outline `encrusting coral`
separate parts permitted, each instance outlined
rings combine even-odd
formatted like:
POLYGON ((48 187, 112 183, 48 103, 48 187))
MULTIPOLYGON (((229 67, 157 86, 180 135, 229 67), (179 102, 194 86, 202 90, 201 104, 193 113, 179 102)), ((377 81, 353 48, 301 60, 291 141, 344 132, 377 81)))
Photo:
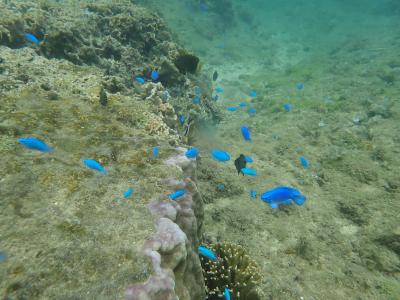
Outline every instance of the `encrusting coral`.
POLYGON ((218 299, 223 299, 224 288, 228 288, 233 299, 248 300, 256 300, 261 299, 257 291, 257 287, 261 281, 261 272, 255 261, 248 255, 242 246, 226 242, 221 243, 211 244, 205 246, 215 253, 218 258, 216 262, 201 256, 200 258, 208 294, 207 299, 211 300, 218 299))

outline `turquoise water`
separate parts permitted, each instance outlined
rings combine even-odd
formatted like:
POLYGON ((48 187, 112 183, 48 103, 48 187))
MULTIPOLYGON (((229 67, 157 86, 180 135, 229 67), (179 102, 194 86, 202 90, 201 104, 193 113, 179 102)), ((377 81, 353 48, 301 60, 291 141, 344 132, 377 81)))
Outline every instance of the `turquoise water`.
POLYGON ((201 57, 204 71, 210 78, 215 70, 219 78, 212 84, 225 88, 217 105, 225 111, 223 120, 216 127, 206 128, 197 136, 194 145, 206 151, 216 148, 229 151, 234 159, 241 153, 252 156, 255 162, 250 165, 259 172, 255 178, 235 176, 232 166, 206 161, 200 163, 199 185, 206 203, 205 224, 206 237, 213 242, 224 240, 244 245, 260 266, 264 277, 261 288, 264 293, 262 299, 399 299, 399 227, 396 215, 400 212, 398 185, 400 181, 395 169, 399 167, 398 147, 400 61, 397 54, 400 49, 400 5, 394 1, 250 1, 148 1, 142 2, 161 14, 175 35, 183 44, 201 57), (304 206, 275 211, 267 205, 250 197, 251 189, 259 194, 280 185, 295 186, 309 198, 304 206), (242 140, 239 128, 246 124, 251 130, 253 143, 242 140), (302 155, 310 162, 305 170, 299 160, 302 155), (253 117, 245 112, 250 107, 256 108, 257 112, 253 117), (226 111, 231 105, 239 107, 236 112, 226 111), (257 98, 248 96, 251 90, 256 90, 257 98), (246 109, 238 106, 243 100, 247 103, 246 109), (292 108, 288 113, 284 107, 287 102, 292 108), (218 184, 224 184, 225 191, 218 190, 218 184), (304 83, 304 89, 300 90, 295 86, 304 83))
MULTIPOLYGON (((148 258, 143 255, 143 247, 154 233, 154 222, 148 208, 154 199, 170 203, 174 190, 165 183, 165 178, 184 179, 184 174, 163 163, 183 147, 199 148, 195 178, 204 208, 202 244, 226 243, 243 246, 253 263, 249 264, 258 277, 257 294, 239 295, 233 288, 231 299, 314 299, 400 299, 400 162, 399 158, 400 140, 400 3, 391 0, 379 1, 303 1, 219 0, 53 1, 28 2, 14 0, 1 2, 0 21, 0 153, 3 158, 0 165, 0 294, 3 299, 123 299, 127 285, 146 281, 153 270, 148 258), (171 61, 176 49, 172 39, 201 59, 196 74, 172 74, 176 82, 151 80, 150 73, 155 70, 163 71, 163 60, 171 61), (308 199, 303 203, 275 206, 259 199, 262 194, 280 186, 293 187, 308 199), (56 150, 53 154, 31 152, 17 143, 17 139, 26 136, 40 137, 56 150), (252 158, 250 176, 238 173, 233 162, 243 154, 252 158), (108 171, 98 175, 82 164, 82 159, 97 159, 108 171), (209 155, 215 148, 228 152, 231 160, 222 163, 209 155), (26 43, 21 39, 25 31, 34 33, 42 43, 26 43), (202 116, 189 126, 189 118, 180 125, 176 116, 202 116), (210 102, 217 112, 213 120, 206 118, 210 102), (244 125, 250 130, 251 141, 244 139, 241 129, 244 125), (134 81, 135 76, 143 77, 144 85, 134 81), (97 100, 104 88, 106 99, 97 100), (204 97, 193 102, 200 92, 204 97), (149 13, 131 3, 145 7, 149 13), (154 14, 164 19, 161 24, 154 14)), ((186 285, 186 278, 198 279, 198 273, 181 275, 180 271, 190 272, 192 265, 185 262, 176 267, 177 291, 186 285)), ((222 288, 215 295, 209 286, 206 299, 223 299, 222 288)))

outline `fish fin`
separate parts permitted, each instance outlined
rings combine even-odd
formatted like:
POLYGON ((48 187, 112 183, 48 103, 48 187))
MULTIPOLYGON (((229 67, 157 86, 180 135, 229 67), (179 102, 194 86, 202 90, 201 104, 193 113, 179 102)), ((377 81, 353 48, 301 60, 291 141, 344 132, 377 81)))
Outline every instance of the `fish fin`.
POLYGON ((277 209, 279 205, 278 203, 270 203, 270 207, 273 209, 277 209))
POLYGON ((293 201, 298 205, 300 206, 304 204, 306 200, 306 197, 302 195, 298 195, 300 196, 294 197, 293 201))

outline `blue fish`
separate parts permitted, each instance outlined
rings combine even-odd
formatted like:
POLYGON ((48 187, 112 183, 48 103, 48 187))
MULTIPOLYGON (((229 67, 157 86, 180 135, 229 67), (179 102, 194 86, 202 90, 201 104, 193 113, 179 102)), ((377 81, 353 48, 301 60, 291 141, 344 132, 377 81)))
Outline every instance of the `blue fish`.
POLYGON ((306 202, 306 197, 300 193, 297 189, 289 187, 281 186, 265 192, 261 196, 261 200, 268 203, 272 209, 278 208, 279 204, 285 204, 290 205, 293 201, 298 205, 302 205, 306 202))
POLYGON ((196 95, 193 99, 192 103, 193 101, 193 104, 200 104, 201 100, 199 96, 196 95))
POLYGON ((224 294, 225 300, 231 300, 230 295, 229 289, 226 287, 224 289, 224 294))
POLYGON ((213 261, 216 261, 217 259, 217 257, 213 251, 209 249, 204 246, 199 246, 198 249, 199 254, 213 261))
POLYGON ((25 33, 24 36, 24 38, 28 41, 33 43, 37 45, 40 45, 40 41, 39 40, 34 34, 30 33, 25 33))
POLYGON ((83 162, 84 165, 105 175, 107 174, 107 172, 103 166, 98 162, 96 160, 90 159, 84 159, 83 162))
POLYGON ((256 198, 257 194, 255 190, 251 190, 250 193, 251 198, 256 198))
POLYGON ((154 81, 156 81, 159 77, 158 71, 156 70, 152 70, 151 75, 151 79, 154 81))
POLYGON ((153 157, 153 158, 157 158, 159 154, 159 148, 160 147, 157 146, 153 147, 152 151, 153 157))
POLYGON ((185 116, 184 115, 180 115, 179 117, 179 121, 182 126, 185 122, 185 116))
POLYGON ((130 188, 128 188, 128 190, 123 193, 125 199, 126 199, 130 198, 133 193, 134 193, 134 189, 130 188))
POLYGON ((209 8, 208 7, 208 6, 205 1, 200 1, 200 6, 199 4, 200 10, 202 13, 207 13, 209 8))
POLYGON ((32 150, 36 150, 42 152, 49 152, 47 153, 53 152, 53 149, 46 144, 46 143, 39 139, 32 137, 28 137, 26 138, 20 138, 18 139, 19 143, 23 145, 25 147, 32 150))
POLYGON ((219 96, 217 94, 213 96, 212 97, 213 102, 214 101, 218 101, 219 100, 219 96))
POLYGON ((307 159, 303 156, 300 157, 300 161, 301 165, 305 168, 303 169, 307 169, 309 165, 309 163, 307 159))
POLYGON ((241 127, 241 131, 243 138, 247 141, 251 141, 251 136, 249 128, 245 126, 243 126, 241 127))
POLYGON ((139 76, 138 76, 134 78, 136 79, 135 80, 140 84, 144 84, 145 83, 145 79, 143 77, 139 76))
POLYGON ((243 174, 251 176, 256 176, 257 174, 257 173, 254 169, 248 168, 243 168, 240 170, 243 174))
POLYGON ((176 191, 170 194, 169 193, 169 197, 171 200, 175 200, 180 197, 184 195, 185 193, 186 195, 186 190, 182 189, 178 190, 176 190, 176 191))
POLYGON ((225 43, 223 42, 221 42, 217 44, 216 47, 216 48, 220 49, 224 49, 225 47, 225 43))
POLYGON ((241 107, 246 107, 247 105, 247 103, 245 102, 240 102, 239 105, 241 107))
POLYGON ((257 92, 254 90, 252 90, 249 95, 252 97, 256 97, 257 96, 257 92))
POLYGON ((297 82, 296 87, 298 90, 303 90, 304 88, 304 83, 298 83, 297 82))
POLYGON ((225 162, 230 160, 230 155, 226 152, 221 150, 215 149, 211 151, 211 155, 215 160, 225 162))
POLYGON ((290 112, 292 110, 292 106, 290 104, 286 103, 284 104, 284 108, 286 112, 290 112))
POLYGON ((7 259, 7 255, 6 252, 2 251, 0 251, 0 263, 5 261, 7 259))
POLYGON ((199 150, 196 148, 194 147, 186 151, 185 155, 187 156, 185 157, 192 158, 196 158, 199 154, 199 150))
POLYGON ((217 186, 217 188, 219 191, 223 191, 225 189, 225 185, 223 183, 219 183, 217 186))
POLYGON ((237 111, 237 107, 233 106, 231 106, 227 107, 228 112, 229 111, 233 111, 231 112, 237 111))
POLYGON ((245 161, 248 163, 252 163, 253 161, 252 157, 248 156, 245 156, 245 161))
POLYGON ((254 108, 250 108, 248 111, 249 114, 254 114, 258 111, 254 108))
POLYGON ((224 91, 224 89, 222 87, 218 86, 217 86, 215 90, 217 93, 223 93, 224 91))

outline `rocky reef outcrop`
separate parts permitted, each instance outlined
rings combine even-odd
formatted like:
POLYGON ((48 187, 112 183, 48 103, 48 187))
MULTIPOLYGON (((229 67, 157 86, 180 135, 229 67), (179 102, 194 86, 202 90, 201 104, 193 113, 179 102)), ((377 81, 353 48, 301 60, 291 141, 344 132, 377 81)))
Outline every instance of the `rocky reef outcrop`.
POLYGON ((137 300, 152 299, 156 300, 175 299, 205 299, 204 281, 197 251, 202 237, 203 202, 194 182, 195 178, 195 161, 187 159, 184 153, 185 149, 180 148, 180 153, 171 157, 165 162, 169 167, 178 169, 182 174, 183 180, 167 179, 162 182, 172 190, 185 189, 187 193, 176 200, 172 200, 165 196, 156 197, 148 206, 156 222, 156 233, 145 243, 144 251, 152 261, 154 272, 146 282, 136 284, 128 288, 126 292, 126 298, 130 300, 137 300))
POLYGON ((179 70, 175 64, 177 55, 185 53, 172 39, 159 18, 126 0, 111 5, 105 1, 65 1, 61 3, 50 1, 31 2, 14 0, 0 3, 0 156, 0 226, 4 235, 0 251, 7 254, 0 268, 0 294, 6 299, 107 299, 145 297, 141 299, 201 299, 205 292, 200 263, 196 250, 202 235, 202 200, 196 188, 194 164, 183 155, 185 123, 179 121, 180 116, 201 121, 212 120, 215 113, 206 84, 202 84, 201 104, 191 102, 200 81, 198 74, 179 70), (20 137, 33 137, 41 139, 54 149, 54 153, 40 153, 25 148, 17 142, 20 137), (108 172, 105 176, 85 167, 81 160, 90 158, 99 161, 108 172), (150 80, 149 73, 156 68, 162 76, 163 66, 172 72, 174 80, 150 80), (184 188, 189 192, 175 203, 165 196, 178 187, 184 188), (25 32, 34 34, 40 42, 31 42, 24 37, 25 32), (130 198, 124 198, 124 192, 131 187, 135 190, 130 198), (143 76, 145 83, 141 84, 132 79, 137 75, 143 76), (153 157, 152 148, 158 146, 160 155, 153 157))

